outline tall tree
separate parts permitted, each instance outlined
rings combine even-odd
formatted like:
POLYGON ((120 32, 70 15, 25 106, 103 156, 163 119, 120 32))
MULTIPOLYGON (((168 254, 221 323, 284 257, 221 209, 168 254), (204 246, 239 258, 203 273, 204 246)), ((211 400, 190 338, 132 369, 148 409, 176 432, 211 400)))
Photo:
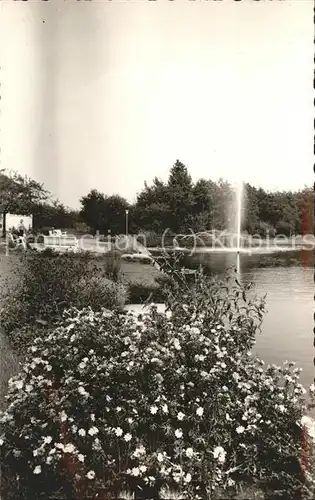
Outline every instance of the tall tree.
POLYGON ((313 233, 314 225, 314 189, 310 187, 305 187, 295 195, 297 207, 298 207, 298 219, 297 224, 296 231, 303 235, 313 233))
POLYGON ((171 169, 168 181, 168 191, 170 211, 169 226, 171 230, 177 233, 187 231, 192 227, 194 202, 193 182, 186 166, 178 160, 171 169))
POLYGON ((17 213, 23 215, 31 215, 36 206, 49 197, 49 193, 43 187, 40 183, 26 176, 23 176, 17 172, 7 171, 4 169, 0 171, 0 209, 3 219, 3 226, 2 233, 4 238, 6 235, 6 215, 9 213, 17 213))
POLYGON ((98 230, 105 234, 110 230, 114 234, 125 233, 125 213, 129 206, 128 202, 123 197, 116 195, 107 196, 94 189, 87 195, 81 198, 80 202, 82 206, 80 214, 82 219, 92 230, 96 231, 98 230))
POLYGON ((33 224, 34 228, 52 227, 62 229, 74 229, 79 221, 79 216, 78 212, 69 208, 65 206, 57 200, 55 200, 50 203, 43 203, 39 205, 34 209, 33 220, 33 224))
POLYGON ((244 207, 243 216, 243 228, 248 231, 249 235, 255 233, 258 228, 259 217, 258 216, 259 209, 258 205, 257 190, 256 188, 247 183, 244 186, 244 194, 243 203, 244 207))
POLYGON ((230 184, 226 181, 220 178, 217 183, 214 184, 212 192, 213 202, 213 211, 212 228, 220 230, 229 230, 233 229, 235 225, 232 219, 233 215, 235 215, 235 193, 230 184))

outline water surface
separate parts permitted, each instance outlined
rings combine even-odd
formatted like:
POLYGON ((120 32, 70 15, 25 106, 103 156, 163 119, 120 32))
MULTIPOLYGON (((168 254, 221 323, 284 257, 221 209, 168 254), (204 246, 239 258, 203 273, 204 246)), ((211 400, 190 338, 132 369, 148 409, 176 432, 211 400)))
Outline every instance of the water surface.
MULTIPOLYGON (((276 253, 270 251, 261 253, 257 252, 250 253, 246 252, 240 254, 237 266, 237 253, 230 250, 226 252, 208 250, 204 252, 199 251, 193 255, 185 257, 185 264, 192 268, 201 264, 212 274, 223 277, 227 269, 233 266, 237 269, 239 282, 246 284, 250 282, 253 284, 253 292, 259 296, 267 294, 266 301, 266 312, 263 319, 262 331, 257 337, 255 352, 267 363, 281 364, 286 360, 296 362, 298 367, 302 367, 301 382, 307 388, 314 380, 314 370, 313 359, 314 355, 313 340, 313 314, 314 306, 313 255, 311 251, 284 251, 276 253)), ((132 307, 141 308, 141 305, 132 307)))

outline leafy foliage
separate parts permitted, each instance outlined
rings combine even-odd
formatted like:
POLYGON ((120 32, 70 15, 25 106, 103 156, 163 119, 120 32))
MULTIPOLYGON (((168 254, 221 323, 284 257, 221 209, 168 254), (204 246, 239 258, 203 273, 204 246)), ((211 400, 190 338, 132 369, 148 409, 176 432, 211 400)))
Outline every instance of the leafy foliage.
MULTIPOLYGON (((230 183, 221 179, 217 181, 201 178, 194 183, 187 167, 178 159, 170 170, 167 182, 154 178, 151 185, 145 182, 144 187, 138 195, 134 205, 129 205, 125 199, 117 195, 107 196, 94 190, 81 199, 81 217, 94 231, 99 230, 106 234, 110 228, 113 234, 125 233, 125 210, 129 208, 129 228, 131 233, 144 232, 161 235, 167 230, 171 234, 176 235, 182 233, 187 235, 190 231, 199 232, 214 230, 221 231, 225 230, 230 231, 235 229, 237 215, 234 209, 236 196, 235 189, 230 183)), ((264 238, 268 234, 271 238, 277 233, 287 235, 312 233, 313 223, 313 188, 306 188, 297 192, 269 192, 245 182, 244 190, 242 230, 252 234, 258 234, 264 238)))
POLYGON ((5 286, 2 287, 3 297, 3 306, 0 315, 1 325, 13 336, 16 329, 34 324, 38 320, 42 320, 51 324, 62 315, 63 311, 72 306, 82 306, 91 305, 96 310, 103 306, 108 307, 122 306, 127 297, 125 288, 120 284, 116 284, 108 279, 112 274, 101 261, 92 259, 88 253, 70 254, 57 254, 49 249, 44 253, 34 252, 21 255, 15 262, 14 271, 7 277, 5 286))
POLYGON ((71 229, 76 229, 79 223, 79 215, 77 212, 66 207, 62 203, 55 201, 50 204, 46 203, 42 203, 34 207, 33 214, 33 227, 35 231, 39 229, 41 230, 46 227, 46 228, 71 229))
MULTIPOLYGON (((133 217, 139 230, 154 231, 161 235, 166 229, 174 233, 208 231, 212 229, 221 230, 230 230, 236 226, 236 214, 233 210, 235 199, 235 188, 221 178, 216 182, 205 179, 200 179, 193 183, 186 166, 177 160, 170 172, 167 184, 156 178, 150 187, 145 182, 145 187, 139 194, 133 209, 133 217)), ((312 188, 306 188, 296 193, 288 192, 268 192, 261 188, 256 188, 245 182, 244 195, 244 209, 242 225, 242 229, 251 234, 257 233, 265 237, 268 233, 271 238, 277 232, 289 236, 295 233, 311 233, 313 217, 312 210, 312 188)))
POLYGON ((20 375, 11 380, 8 398, 8 408, 1 418, 0 442, 1 446, 2 488, 7 497, 16 498, 27 499, 47 498, 58 490, 72 498, 126 487, 133 489, 149 487, 159 489, 162 485, 178 489, 189 499, 212 498, 219 489, 234 488, 236 484, 254 483, 267 491, 283 490, 287 498, 298 498, 298 492, 306 487, 300 461, 304 388, 298 383, 298 370, 287 364, 281 367, 266 365, 250 353, 259 327, 264 304, 256 300, 231 277, 225 282, 216 282, 197 273, 192 284, 186 282, 176 262, 170 266, 169 289, 171 293, 166 312, 160 315, 154 306, 143 315, 103 309, 94 313, 91 308, 67 310, 58 326, 35 339, 20 375))
POLYGON ((48 197, 48 192, 44 190, 43 186, 36 181, 31 179, 16 172, 9 172, 5 170, 0 170, 0 212, 3 216, 3 237, 6 233, 6 214, 10 213, 17 213, 25 215, 31 214, 35 206, 48 197))
POLYGON ((118 195, 106 196, 94 189, 86 196, 85 196, 80 200, 82 207, 80 214, 81 217, 84 222, 95 231, 98 230, 107 235, 108 230, 111 230, 112 234, 116 234, 125 233, 125 211, 129 208, 129 204, 125 199, 118 195))

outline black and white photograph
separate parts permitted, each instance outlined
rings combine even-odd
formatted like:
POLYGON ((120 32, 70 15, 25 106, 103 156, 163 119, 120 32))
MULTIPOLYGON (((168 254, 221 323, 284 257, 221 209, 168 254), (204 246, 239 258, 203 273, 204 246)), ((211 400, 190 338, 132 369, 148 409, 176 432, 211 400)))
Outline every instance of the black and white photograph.
POLYGON ((1 1, 0 10, 0 500, 310 500, 315 498, 314 209, 314 47, 313 2, 309 0, 50 0, 1 1))

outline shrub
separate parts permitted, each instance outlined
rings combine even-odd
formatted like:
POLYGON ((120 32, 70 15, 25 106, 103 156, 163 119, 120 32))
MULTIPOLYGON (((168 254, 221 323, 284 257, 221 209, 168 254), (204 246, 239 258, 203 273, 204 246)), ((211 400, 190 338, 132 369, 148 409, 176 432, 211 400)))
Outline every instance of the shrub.
POLYGON ((142 282, 130 282, 128 285, 128 299, 131 304, 139 304, 149 302, 163 303, 166 299, 166 296, 163 287, 153 284, 142 282))
POLYGON ((121 258, 122 252, 116 249, 112 249, 108 252, 107 252, 104 258, 105 260, 105 272, 106 276, 116 281, 118 281, 119 278, 121 274, 121 258))
POLYGON ((40 321, 33 324, 27 324, 16 329, 8 336, 10 340, 9 344, 15 355, 18 355, 20 360, 23 361, 27 355, 27 351, 29 347, 37 337, 43 335, 47 335, 50 327, 45 321, 40 321))
MULTIPOLYGON (((247 298, 247 292, 235 282, 217 283, 198 275, 194 286, 181 284, 182 293, 180 301, 175 282, 171 286, 172 294, 166 314, 158 314, 154 306, 147 314, 102 310, 96 313, 90 309, 66 311, 57 328, 35 339, 20 375, 11 380, 8 398, 9 407, 0 420, 2 487, 6 495, 20 498, 47 498, 58 490, 71 497, 108 490, 168 486, 182 491, 187 499, 209 498, 221 488, 229 488, 241 483, 258 484, 266 490, 284 490, 287 498, 298 498, 298 491, 304 487, 304 477, 299 464, 304 389, 298 382, 298 370, 289 364, 267 366, 251 353, 263 309, 263 303, 247 298)), ((174 269, 173 282, 181 278, 174 269)))
POLYGON ((35 237, 36 239, 36 243, 39 244, 44 244, 44 236, 43 234, 39 234, 35 237))
POLYGON ((145 242, 145 246, 148 247, 155 247, 160 245, 161 243, 161 236, 157 235, 158 234, 154 231, 146 231, 144 232, 145 242))
POLYGON ((42 253, 34 251, 26 254, 15 260, 13 272, 6 281, 6 285, 1 288, 5 289, 0 316, 2 325, 8 333, 25 326, 34 324, 39 319, 52 323, 61 316, 64 310, 72 306, 78 306, 87 305, 87 301, 96 310, 103 306, 110 307, 121 306, 126 297, 126 293, 121 285, 111 285, 108 279, 104 281, 105 271, 91 257, 88 253, 70 254, 56 254, 52 249, 47 249, 42 253))
POLYGON ((98 310, 103 307, 111 309, 117 307, 122 307, 126 304, 128 297, 128 293, 126 287, 121 283, 116 283, 106 278, 99 276, 85 278, 85 276, 79 280, 76 286, 76 294, 77 298, 75 302, 76 307, 81 308, 89 307, 93 303, 93 310, 98 310))

